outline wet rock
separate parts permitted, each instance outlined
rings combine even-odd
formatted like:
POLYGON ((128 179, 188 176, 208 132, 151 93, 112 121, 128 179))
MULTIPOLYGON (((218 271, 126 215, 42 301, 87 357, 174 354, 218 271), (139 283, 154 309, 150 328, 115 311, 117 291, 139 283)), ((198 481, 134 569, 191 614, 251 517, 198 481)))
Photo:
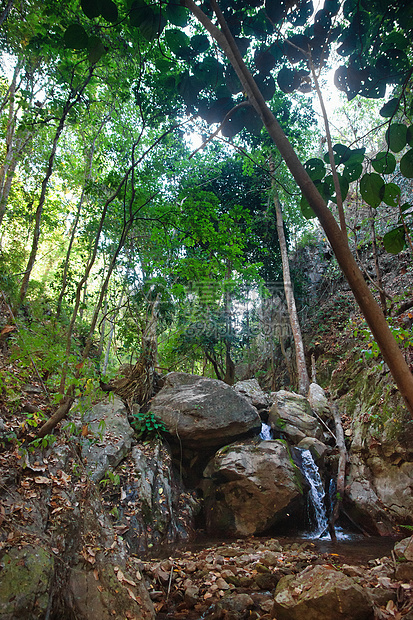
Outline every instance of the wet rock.
POLYGON ((321 441, 313 437, 306 437, 300 441, 297 445, 298 449, 309 450, 311 453, 313 458, 316 463, 320 463, 325 455, 331 452, 331 448, 321 441))
POLYGON ((316 566, 310 570, 306 570, 296 576, 288 576, 281 579, 276 588, 272 617, 278 620, 331 620, 370 620, 374 617, 372 604, 366 592, 353 579, 334 569, 324 566, 316 566))
POLYGON ((268 422, 274 431, 287 436, 293 444, 297 444, 307 437, 314 437, 320 440, 323 438, 323 430, 320 424, 314 416, 308 401, 304 396, 282 390, 273 394, 275 400, 270 409, 268 422))
POLYGON ((5 620, 12 620, 16 618, 26 618, 28 610, 32 610, 31 619, 44 618, 47 609, 49 598, 49 587, 54 571, 54 561, 53 554, 40 546, 33 546, 29 545, 21 548, 12 548, 1 557, 0 564, 0 619, 5 620))
POLYGON ((152 399, 151 410, 153 414, 163 421, 171 436, 177 440, 183 446, 200 450, 207 448, 217 448, 244 436, 260 433, 261 422, 256 409, 250 405, 246 399, 238 394, 233 388, 220 381, 182 373, 170 373, 167 377, 163 389, 152 399))
POLYGON ((239 442, 217 452, 205 470, 204 475, 210 482, 205 491, 205 510, 207 527, 210 532, 223 531, 228 534, 244 536, 263 532, 282 519, 302 503, 302 474, 292 461, 287 446, 279 440, 262 442, 258 444, 239 442))
POLYGON ((270 401, 268 396, 264 392, 258 383, 257 379, 247 379, 249 380, 238 381, 233 387, 235 391, 245 397, 249 401, 251 405, 255 407, 258 411, 268 409, 270 405, 270 401))
POLYGON ((88 426, 88 436, 82 439, 82 456, 85 460, 86 466, 92 480, 98 482, 103 479, 107 471, 111 471, 118 465, 131 449, 134 432, 127 419, 127 411, 123 402, 120 398, 116 396, 112 399, 100 402, 84 415, 82 420, 84 424, 88 426))

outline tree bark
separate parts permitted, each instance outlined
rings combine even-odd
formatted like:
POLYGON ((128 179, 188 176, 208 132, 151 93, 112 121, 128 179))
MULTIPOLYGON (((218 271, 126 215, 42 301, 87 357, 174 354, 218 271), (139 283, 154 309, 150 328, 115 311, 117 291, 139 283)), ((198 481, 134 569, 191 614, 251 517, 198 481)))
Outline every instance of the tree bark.
POLYGON ((289 264, 282 212, 274 177, 274 172, 275 168, 272 156, 270 156, 270 168, 273 197, 276 214, 277 231, 282 262, 283 278, 284 289, 291 328, 293 334, 298 380, 298 390, 301 395, 307 396, 310 383, 306 365, 304 345, 303 341, 295 302, 295 298, 291 280, 289 264))
POLYGON ((85 176, 84 185, 79 200, 75 218, 72 228, 68 249, 66 255, 62 280, 62 285, 57 304, 55 320, 56 325, 60 317, 61 309, 62 304, 67 285, 67 276, 70 262, 71 250, 73 245, 78 224, 86 193, 86 185, 91 178, 92 174, 93 159, 96 146, 96 142, 105 124, 111 116, 107 114, 101 122, 96 134, 93 139, 91 146, 88 152, 85 169, 85 176))
POLYGON ((92 76, 93 72, 93 68, 91 68, 81 87, 74 93, 71 91, 66 102, 56 130, 48 163, 45 176, 42 183, 40 195, 35 217, 35 227, 34 231, 31 251, 24 275, 21 284, 17 305, 17 309, 21 306, 26 295, 31 274, 36 258, 40 235, 40 227, 49 181, 52 175, 58 142, 63 131, 67 117, 71 109, 77 104, 92 76))
POLYGON ((267 105, 254 79, 245 64, 223 16, 215 0, 210 0, 222 30, 218 29, 193 0, 184 0, 185 5, 218 43, 236 72, 252 105, 260 116, 271 138, 281 154, 298 185, 320 222, 332 247, 338 262, 350 286, 363 314, 387 364, 410 413, 413 418, 413 377, 380 308, 367 285, 360 270, 336 221, 298 157, 275 117, 267 105))

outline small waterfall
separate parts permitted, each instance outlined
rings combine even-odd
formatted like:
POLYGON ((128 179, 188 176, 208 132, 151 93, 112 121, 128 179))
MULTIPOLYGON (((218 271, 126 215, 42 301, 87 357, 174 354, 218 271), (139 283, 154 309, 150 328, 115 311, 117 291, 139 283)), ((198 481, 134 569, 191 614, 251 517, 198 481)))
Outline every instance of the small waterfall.
POLYGON ((328 522, 325 505, 325 492, 318 468, 309 450, 302 450, 302 471, 310 486, 309 494, 308 494, 314 516, 314 524, 310 533, 312 537, 316 538, 321 536, 326 530, 328 526, 328 522))
POLYGON ((260 438, 264 441, 272 440, 273 439, 271 426, 263 422, 262 425, 260 434, 260 438))

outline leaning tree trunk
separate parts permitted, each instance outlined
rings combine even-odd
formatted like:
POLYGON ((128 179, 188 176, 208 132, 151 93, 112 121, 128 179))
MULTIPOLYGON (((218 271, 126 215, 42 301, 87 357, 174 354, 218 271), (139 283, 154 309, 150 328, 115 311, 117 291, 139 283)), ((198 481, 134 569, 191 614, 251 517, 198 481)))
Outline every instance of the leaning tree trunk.
POLYGON ((296 362, 298 379, 298 390, 301 395, 307 396, 310 383, 306 365, 304 345, 303 341, 295 302, 295 298, 291 280, 286 241, 284 231, 284 227, 282 211, 275 183, 274 172, 275 168, 272 156, 270 156, 270 171, 272 176, 271 180, 274 204, 276 213, 277 231, 282 262, 283 280, 285 294, 289 318, 294 341, 296 362))
POLYGON ((292 146, 275 117, 267 105, 261 92, 244 61, 222 13, 215 0, 210 0, 221 28, 217 28, 193 0, 183 0, 185 5, 208 31, 222 49, 238 76, 251 104, 260 116, 271 138, 281 154, 298 185, 320 222, 332 247, 338 262, 351 288, 357 302, 377 343, 411 415, 413 416, 413 376, 394 338, 383 313, 373 296, 348 246, 347 240, 304 167, 299 160, 292 146))

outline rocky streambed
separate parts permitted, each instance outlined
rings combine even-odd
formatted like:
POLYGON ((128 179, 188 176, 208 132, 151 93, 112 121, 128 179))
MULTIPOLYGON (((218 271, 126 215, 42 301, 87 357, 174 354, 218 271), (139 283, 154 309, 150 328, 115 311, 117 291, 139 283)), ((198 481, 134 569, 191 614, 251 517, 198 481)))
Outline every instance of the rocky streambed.
POLYGON ((353 555, 349 556, 346 545, 336 545, 324 552, 317 541, 304 540, 296 542, 267 538, 251 537, 207 546, 201 549, 184 549, 167 557, 142 560, 130 556, 128 570, 145 581, 158 620, 198 620, 202 619, 217 620, 269 619, 286 620, 334 620, 338 619, 359 620, 391 618, 413 620, 413 562, 406 558, 413 558, 413 539, 406 539, 396 544, 394 549, 381 543, 388 553, 382 557, 367 559, 372 553, 363 553, 363 541, 359 541, 362 552, 356 561, 356 544, 352 545, 353 555))

